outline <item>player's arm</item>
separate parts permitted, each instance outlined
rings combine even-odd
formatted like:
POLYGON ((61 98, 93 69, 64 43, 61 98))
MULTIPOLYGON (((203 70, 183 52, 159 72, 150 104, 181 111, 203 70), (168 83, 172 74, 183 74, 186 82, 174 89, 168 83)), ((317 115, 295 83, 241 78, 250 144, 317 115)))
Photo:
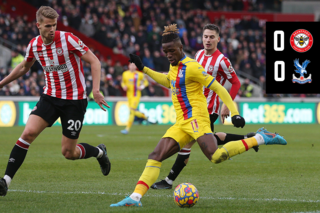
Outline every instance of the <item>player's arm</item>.
POLYGON ((102 110, 106 111, 106 110, 103 106, 103 105, 109 108, 110 108, 106 101, 105 101, 103 96, 100 92, 100 88, 101 68, 101 64, 97 57, 90 51, 92 50, 88 50, 86 53, 81 56, 81 59, 90 64, 91 66, 92 82, 93 87, 92 91, 94 98, 95 102, 99 105, 102 110))
POLYGON ((29 61, 24 60, 15 67, 9 75, 5 77, 1 82, 0 80, 0 89, 14 80, 15 80, 27 73, 30 69, 34 63, 36 59, 34 57, 33 60, 29 61))
MULTIPOLYGON (((224 58, 220 63, 219 71, 218 71, 220 75, 221 75, 231 83, 230 95, 233 100, 234 100, 239 91, 241 84, 231 63, 228 58, 224 58)), ((223 124, 226 117, 227 118, 229 116, 230 112, 226 105, 222 105, 221 111, 220 115, 222 119, 223 124)))
POLYGON ((145 66, 144 67, 142 71, 146 74, 148 75, 158 83, 168 88, 170 88, 170 82, 167 75, 165 74, 154 71, 151 69, 145 66))

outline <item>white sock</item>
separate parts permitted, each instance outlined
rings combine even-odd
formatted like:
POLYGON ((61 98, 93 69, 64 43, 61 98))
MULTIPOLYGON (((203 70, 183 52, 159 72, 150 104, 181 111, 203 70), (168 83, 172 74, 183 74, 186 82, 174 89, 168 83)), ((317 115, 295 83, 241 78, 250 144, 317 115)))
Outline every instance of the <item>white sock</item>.
POLYGON ((258 145, 264 145, 265 143, 265 142, 262 135, 258 134, 257 133, 254 137, 257 141, 258 145))
POLYGON ((165 179, 165 180, 168 184, 172 185, 173 183, 172 179, 171 181, 167 176, 165 179))
POLYGON ((10 179, 12 178, 7 175, 6 175, 2 178, 5 179, 7 186, 8 188, 10 184, 12 179, 10 179))
POLYGON ((132 193, 130 196, 130 198, 134 200, 139 202, 142 197, 142 195, 138 193, 132 193))
POLYGON ((97 158, 101 158, 103 156, 104 152, 98 147, 97 147, 99 151, 99 153, 97 157, 97 158))

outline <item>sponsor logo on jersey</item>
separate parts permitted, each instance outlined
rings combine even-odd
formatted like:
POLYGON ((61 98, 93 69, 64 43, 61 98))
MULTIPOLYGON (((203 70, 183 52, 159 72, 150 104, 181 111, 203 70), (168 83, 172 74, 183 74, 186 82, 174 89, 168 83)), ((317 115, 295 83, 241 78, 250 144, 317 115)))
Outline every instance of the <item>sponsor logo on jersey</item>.
POLYGON ((313 38, 312 34, 308 31, 303 29, 300 29, 293 32, 290 38, 290 44, 293 49, 298 52, 302 53, 308 51, 312 46, 314 41, 313 38))
POLYGON ((49 72, 58 72, 56 71, 67 72, 68 70, 67 65, 65 64, 61 64, 63 65, 49 66, 45 66, 43 67, 44 71, 49 72))
POLYGON ((302 66, 299 62, 299 59, 295 59, 294 61, 294 65, 296 68, 296 70, 293 70, 301 76, 298 78, 297 78, 294 73, 293 76, 292 82, 295 83, 301 84, 310 83, 312 82, 311 75, 311 74, 306 78, 305 79, 304 74, 307 74, 306 66, 311 62, 309 60, 305 60, 302 64, 302 66))

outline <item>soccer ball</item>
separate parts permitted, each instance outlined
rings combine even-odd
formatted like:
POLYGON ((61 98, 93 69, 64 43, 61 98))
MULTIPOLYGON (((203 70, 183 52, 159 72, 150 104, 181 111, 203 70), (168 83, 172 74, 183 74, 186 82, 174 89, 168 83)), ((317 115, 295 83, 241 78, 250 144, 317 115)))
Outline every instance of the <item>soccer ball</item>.
POLYGON ((189 183, 181 183, 183 184, 179 184, 175 189, 173 195, 174 193, 174 200, 177 205, 182 208, 189 208, 193 206, 197 203, 199 199, 199 195, 198 191, 194 185, 189 183))

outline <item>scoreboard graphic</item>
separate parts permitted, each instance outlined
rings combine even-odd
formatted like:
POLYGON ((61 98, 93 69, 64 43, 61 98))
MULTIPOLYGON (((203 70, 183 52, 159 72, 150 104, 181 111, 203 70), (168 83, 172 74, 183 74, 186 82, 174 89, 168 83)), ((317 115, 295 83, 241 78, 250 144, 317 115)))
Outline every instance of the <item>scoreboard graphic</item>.
POLYGON ((271 94, 320 94, 320 31, 316 29, 320 27, 320 22, 267 22, 266 27, 266 93, 271 94))

